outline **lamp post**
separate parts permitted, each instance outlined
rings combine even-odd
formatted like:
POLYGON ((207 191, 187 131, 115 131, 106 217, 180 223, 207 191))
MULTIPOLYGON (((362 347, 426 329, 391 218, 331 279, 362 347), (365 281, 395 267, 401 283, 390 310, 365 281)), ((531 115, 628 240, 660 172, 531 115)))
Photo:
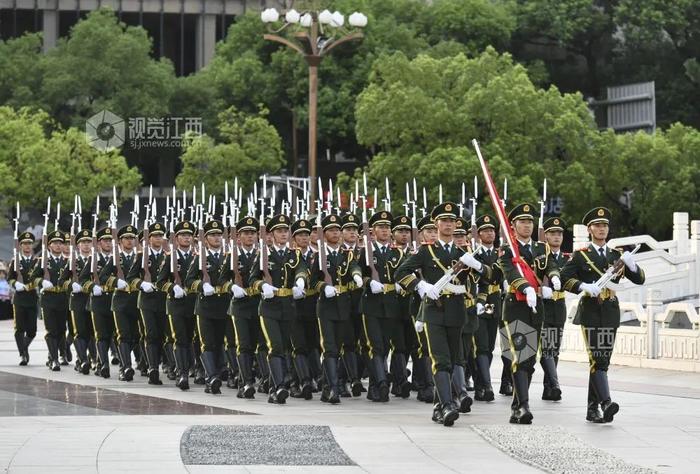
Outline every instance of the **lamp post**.
MULTIPOLYGON (((315 210, 316 203, 317 127, 318 68, 323 58, 339 45, 357 39, 361 39, 363 35, 360 29, 366 26, 367 18, 364 14, 356 12, 350 15, 348 19, 349 29, 344 27, 345 17, 338 11, 332 13, 326 9, 320 12, 312 11, 298 12, 292 9, 285 13, 282 26, 272 30, 264 35, 264 39, 281 43, 302 55, 306 60, 309 71, 309 143, 308 160, 309 186, 311 210, 315 210), (285 30, 289 30, 287 36, 281 36, 285 30)), ((280 21, 280 15, 275 8, 268 8, 261 13, 261 20, 272 28, 280 21)))

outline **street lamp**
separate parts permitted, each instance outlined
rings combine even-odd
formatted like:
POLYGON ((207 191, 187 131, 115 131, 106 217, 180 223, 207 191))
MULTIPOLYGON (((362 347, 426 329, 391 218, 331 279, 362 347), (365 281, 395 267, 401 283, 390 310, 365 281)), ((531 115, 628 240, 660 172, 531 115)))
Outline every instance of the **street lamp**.
POLYGON ((282 20, 279 12, 273 8, 267 8, 261 14, 262 22, 270 25, 270 33, 264 34, 264 39, 278 42, 300 53, 305 59, 309 68, 309 159, 308 165, 310 182, 309 188, 312 211, 315 210, 316 201, 317 127, 318 67, 322 59, 336 47, 349 41, 362 38, 363 34, 359 30, 367 25, 367 16, 356 11, 348 17, 348 27, 345 27, 345 16, 337 11, 332 13, 328 10, 298 12, 293 9, 287 11, 282 20), (280 20, 284 22, 280 27, 276 25, 280 20), (280 35, 286 30, 288 37, 280 35))

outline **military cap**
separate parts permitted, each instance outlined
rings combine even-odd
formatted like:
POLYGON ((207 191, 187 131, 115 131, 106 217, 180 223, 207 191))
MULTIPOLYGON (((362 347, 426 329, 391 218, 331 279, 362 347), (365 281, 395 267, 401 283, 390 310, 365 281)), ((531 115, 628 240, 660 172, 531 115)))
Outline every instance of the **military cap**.
POLYGON ((457 211, 458 207, 455 203, 447 201, 440 204, 434 207, 431 213, 432 220, 445 219, 457 219, 457 211))
POLYGON ((194 234, 195 226, 190 222, 186 220, 185 220, 178 222, 174 227, 174 231, 175 235, 182 234, 180 233, 185 233, 194 234))
POLYGON ((111 228, 107 227, 105 227, 98 230, 96 235, 98 240, 105 239, 111 239, 112 237, 112 233, 111 228))
POLYGON ((60 230, 56 230, 47 234, 47 243, 51 243, 55 241, 64 242, 64 238, 65 234, 61 231, 60 230))
POLYGON ((266 231, 271 232, 276 229, 281 228, 288 228, 290 225, 290 218, 285 215, 281 214, 277 214, 268 220, 266 224, 266 231))
POLYGON ((151 224, 148 226, 149 236, 158 235, 164 235, 166 230, 164 225, 159 222, 155 222, 151 224))
POLYGON ((342 227, 340 228, 344 229, 348 227, 352 227, 359 228, 359 220, 356 215, 351 213, 346 213, 342 218, 342 227))
POLYGON ((333 214, 329 214, 322 219, 322 226, 323 232, 332 228, 341 228, 341 220, 338 215, 333 214))
POLYGON ((222 234, 224 226, 220 221, 216 220, 211 220, 206 222, 204 226, 204 235, 215 234, 222 234))
POLYGON ((64 241, 66 242, 70 242, 71 238, 71 236, 70 232, 64 232, 64 241))
POLYGON ((480 230, 491 228, 495 230, 497 227, 496 220, 490 215, 487 214, 480 216, 476 219, 477 231, 482 231, 480 230))
POLYGON ((292 234, 293 236, 299 233, 304 232, 310 233, 312 229, 312 225, 311 222, 305 219, 299 219, 293 223, 291 227, 292 234))
POLYGON ((564 231, 566 226, 565 221, 558 217, 551 217, 546 219, 543 224, 543 228, 545 232, 550 231, 564 231))
POLYGON ((464 218, 460 217, 459 216, 456 220, 454 234, 459 235, 465 235, 467 234, 467 230, 470 226, 470 225, 464 218))
POLYGON ((19 235, 18 239, 20 243, 27 242, 33 242, 35 241, 35 237, 32 232, 26 231, 19 235))
POLYGON ((411 220, 405 215, 400 215, 395 217, 392 221, 391 228, 392 232, 397 230, 406 229, 410 230, 412 228, 411 224, 411 220))
POLYGON ((508 215, 508 219, 512 222, 518 220, 534 220, 534 206, 528 203, 523 203, 516 206, 510 211, 508 215))
POLYGON ((609 224, 612 214, 610 210, 604 207, 597 207, 587 212, 583 218, 583 224, 587 226, 592 224, 599 223, 604 223, 609 224))
POLYGON ((137 233, 137 229, 132 225, 128 225, 122 226, 122 227, 118 229, 117 234, 118 239, 132 237, 136 237, 137 233))
POLYGON ((76 242, 80 242, 86 240, 91 241, 92 239, 92 234, 90 230, 88 229, 82 229, 84 230, 80 230, 76 236, 76 242))
POLYGON ((376 225, 385 225, 392 226, 393 217, 391 213, 387 211, 380 211, 375 213, 369 218, 368 224, 372 227, 376 225))
POLYGON ((260 226, 259 221, 254 217, 250 216, 246 216, 239 220, 236 224, 236 228, 237 232, 248 231, 258 231, 260 226))
POLYGON ((433 222, 432 218, 428 215, 425 216, 419 220, 417 224, 418 230, 431 229, 436 229, 435 223, 433 222))

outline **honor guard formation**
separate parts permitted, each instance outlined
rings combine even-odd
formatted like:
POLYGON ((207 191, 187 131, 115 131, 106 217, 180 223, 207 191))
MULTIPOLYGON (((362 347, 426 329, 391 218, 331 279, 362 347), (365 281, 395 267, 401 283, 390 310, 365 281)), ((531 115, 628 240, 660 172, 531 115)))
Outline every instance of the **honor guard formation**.
POLYGON ((82 199, 76 195, 69 231, 60 227, 60 205, 47 204, 39 253, 34 254, 35 235, 18 231, 19 202, 17 206, 14 258, 9 267, 9 281, 16 291, 14 302, 15 339, 22 367, 30 363, 28 348, 37 334, 37 305, 43 318, 49 370, 57 371, 73 362, 76 373, 131 382, 138 374, 154 386, 169 382, 184 392, 198 386, 214 396, 228 392, 244 399, 267 398, 268 403, 285 404, 289 397, 338 405, 343 398, 362 397, 379 404, 412 397, 432 406, 432 421, 448 426, 473 409, 484 410, 495 397, 490 366, 500 372, 499 395, 512 397, 510 423, 530 424, 534 418, 529 406, 530 385, 538 357, 544 376, 542 400, 561 401, 563 396, 556 370, 566 316, 565 292, 581 294, 573 324, 579 324, 589 351, 590 369, 586 421, 610 423, 620 408, 611 398, 607 374, 620 317, 619 301, 607 284, 624 278, 643 285, 645 272, 634 261, 634 252, 610 248, 606 243, 613 216, 607 208, 595 207, 582 218, 592 241, 569 255, 560 250, 567 225, 560 217, 544 218, 544 204, 517 203, 506 213, 506 194, 501 199, 478 147, 474 142, 494 212, 477 212, 477 180, 469 201, 463 184, 461 203, 442 200, 429 208, 424 187, 420 200, 416 181, 407 184, 402 214, 395 214, 387 181, 382 203, 368 193, 366 176, 350 194, 349 205, 342 207, 340 189, 318 183, 318 201, 311 201, 308 189, 293 191, 288 181, 285 198, 264 180, 246 198, 236 179, 230 195, 227 182, 223 196, 207 195, 204 184, 190 192, 173 190, 161 215, 151 194, 144 204, 135 196, 129 224, 117 226, 120 209, 115 189, 107 209, 101 208, 99 196, 89 212, 91 222, 83 227, 82 199), (501 359, 492 360, 500 333, 501 359))

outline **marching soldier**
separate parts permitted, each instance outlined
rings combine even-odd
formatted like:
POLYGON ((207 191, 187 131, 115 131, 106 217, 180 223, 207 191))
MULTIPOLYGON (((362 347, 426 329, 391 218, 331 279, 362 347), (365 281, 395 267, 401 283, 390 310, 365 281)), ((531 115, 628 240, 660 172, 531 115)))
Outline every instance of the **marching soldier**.
POLYGON ((620 324, 620 313, 619 302, 613 290, 602 288, 594 283, 612 267, 614 275, 611 281, 617 284, 624 276, 637 285, 645 282, 645 272, 635 263, 633 254, 608 247, 607 242, 611 213, 607 208, 599 207, 591 210, 583 217, 583 224, 587 226, 592 242, 583 249, 575 251, 562 270, 562 274, 565 290, 575 293, 583 293, 578 309, 583 336, 588 349, 590 370, 589 375, 588 403, 586 420, 596 423, 612 422, 614 416, 619 410, 619 405, 611 400, 607 373, 614 346, 616 331, 620 324))
MULTIPOLYGON (((260 225, 256 218, 248 216, 239 220, 236 225, 237 237, 240 244, 233 247, 232 252, 238 252, 238 266, 237 271, 241 278, 234 275, 233 290, 233 296, 227 313, 232 319, 235 331, 238 363, 240 374, 240 379, 237 397, 251 399, 255 396, 255 378, 253 372, 254 359, 257 347, 262 343, 260 321, 259 316, 260 292, 249 285, 250 275, 257 258, 256 242, 260 225)), ((266 361, 262 366, 267 367, 266 361)))
MULTIPOLYGON (((453 384, 455 389, 465 403, 471 405, 472 401, 467 401, 466 398, 470 398, 467 392, 475 390, 472 381, 475 376, 475 358, 474 353, 475 347, 474 338, 474 334, 478 327, 478 319, 476 315, 475 299, 476 291, 476 279, 468 280, 465 286, 467 290, 467 297, 466 302, 468 311, 466 322, 462 329, 462 339, 463 359, 460 364, 464 372, 464 384, 460 386, 461 378, 455 378, 453 371, 453 384)), ((468 230, 469 224, 463 217, 457 217, 455 229, 453 236, 455 245, 468 253, 472 252, 468 237, 468 230)))
MULTIPOLYGON (((94 337, 94 330, 90 313, 88 309, 89 294, 78 281, 85 265, 89 262, 92 239, 91 230, 83 229, 76 235, 77 254, 75 258, 75 281, 71 283, 71 293, 69 299, 69 306, 73 331, 75 335, 74 344, 76 351, 76 359, 75 370, 85 375, 90 372, 90 362, 88 356, 88 349, 94 337)), ((67 272, 68 277, 72 277, 72 273, 67 272)))
POLYGON ((26 366, 29 361, 29 346, 36 335, 37 327, 37 308, 38 298, 35 285, 30 276, 32 270, 36 263, 32 249, 35 239, 34 235, 30 232, 24 232, 19 235, 20 252, 17 256, 18 262, 11 261, 8 277, 8 281, 15 291, 13 302, 14 332, 15 340, 20 357, 19 365, 26 366))
POLYGON ((136 255, 136 260, 126 276, 126 281, 131 291, 138 291, 137 306, 140 311, 146 347, 146 356, 148 363, 148 383, 154 385, 162 385, 159 375, 159 369, 165 338, 165 333, 167 321, 166 310, 166 294, 155 287, 152 281, 156 279, 161 265, 165 257, 163 249, 163 240, 165 233, 164 225, 156 221, 148 226, 148 242, 145 242, 144 251, 136 255), (148 251, 147 260, 145 263, 143 253, 148 251))
MULTIPOLYGON (((67 311, 65 319, 67 328, 63 332, 63 337, 59 344, 59 357, 60 365, 67 366, 72 360, 72 354, 71 347, 74 341, 74 329, 71 320, 70 300, 66 308, 67 311)), ((62 254, 67 263, 70 257, 71 247, 71 236, 70 232, 64 232, 64 240, 62 246, 62 254)), ((67 292, 69 300, 72 292, 67 292)), ((64 275, 71 275, 67 272, 64 272, 64 275)))
POLYGON ((98 230, 96 234, 97 244, 99 249, 94 252, 95 266, 93 273, 92 256, 82 269, 78 282, 83 286, 83 290, 89 294, 87 309, 91 312, 92 321, 95 334, 96 345, 98 356, 98 366, 95 374, 104 378, 110 378, 110 371, 109 348, 114 334, 115 326, 113 315, 111 311, 112 289, 100 286, 106 282, 107 275, 101 280, 101 271, 112 259, 110 253, 112 249, 112 235, 109 226, 98 230))
MULTIPOLYGON (((438 229, 438 239, 433 243, 424 243, 416 254, 409 256, 397 270, 395 277, 407 291, 417 290, 423 300, 423 320, 416 323, 417 329, 425 330, 431 359, 435 384, 439 401, 434 407, 433 420, 450 427, 459 416, 460 409, 464 410, 469 407, 462 406, 458 407, 452 395, 452 385, 453 369, 460 362, 462 330, 467 318, 466 297, 466 289, 463 283, 467 281, 470 272, 462 272, 451 280, 459 282, 453 283, 441 289, 435 285, 456 262, 481 273, 487 280, 491 278, 492 270, 455 245, 453 240, 457 206, 450 202, 444 202, 433 209, 431 215, 438 229), (415 273, 418 269, 421 273, 420 280, 415 273)), ((458 373, 453 375, 459 377, 458 373)))
POLYGON ((176 386, 184 391, 189 389, 189 377, 190 363, 194 358, 193 346, 195 321, 194 312, 197 294, 191 293, 186 293, 184 287, 188 269, 195 259, 192 244, 194 225, 188 221, 180 221, 173 227, 175 246, 169 250, 175 253, 175 275, 171 266, 172 255, 161 265, 157 280, 157 285, 160 290, 167 294, 166 309, 168 316, 169 326, 174 342, 174 352, 177 370, 177 379, 176 386))
POLYGON ((327 386, 322 391, 321 401, 336 404, 340 402, 340 393, 337 362, 339 355, 341 355, 351 382, 351 394, 356 397, 361 394, 362 384, 359 379, 353 327, 351 317, 352 303, 348 285, 352 280, 358 287, 363 285, 361 270, 352 250, 345 250, 340 244, 340 235, 341 220, 336 214, 328 214, 321 222, 323 240, 317 262, 312 272, 312 286, 320 293, 317 309, 323 355, 323 367, 327 386))
POLYGON ((205 385, 205 393, 220 394, 221 381, 217 365, 217 353, 223 346, 227 315, 232 289, 232 272, 223 251, 222 241, 223 225, 219 220, 210 220, 203 227, 202 231, 204 239, 202 243, 202 253, 198 257, 198 261, 191 262, 185 281, 187 293, 197 294, 197 300, 195 306, 196 321, 202 348, 201 359, 206 374, 205 385), (209 281, 205 281, 205 271, 209 281))
MULTIPOLYGON (((478 237, 481 245, 475 256, 481 262, 492 267, 494 271, 494 284, 480 284, 477 300, 477 312, 479 323, 475 334, 476 352, 476 379, 475 399, 479 401, 494 401, 494 395, 490 374, 490 367, 501 318, 501 291, 502 273, 496 264, 498 259, 498 250, 494 245, 495 240, 498 229, 495 219, 489 215, 482 215, 476 221, 478 237)), ((510 371, 506 372, 508 384, 511 378, 510 371)), ((510 367, 510 360, 506 358, 507 366, 510 367)))
MULTIPOLYGON (((529 387, 534 368, 536 354, 544 310, 538 283, 528 281, 515 265, 512 248, 505 246, 498 263, 509 283, 509 291, 504 300, 503 317, 511 349, 514 393, 511 408, 510 423, 521 424, 531 424, 533 417, 529 407, 529 387), (534 330, 527 334, 535 340, 529 342, 522 333, 512 333, 510 328, 519 329, 523 325, 511 323, 524 323, 526 330, 534 330), (521 351, 523 339, 530 346, 534 347, 535 354, 528 355, 526 351, 521 351), (524 294, 526 298, 523 302, 516 297, 516 293, 524 294)), ((562 290, 558 267, 552 258, 548 246, 544 243, 535 241, 531 238, 534 226, 533 206, 526 203, 513 207, 508 216, 516 236, 519 253, 522 261, 532 269, 539 283, 547 276, 554 291, 562 290)))
POLYGON ((405 257, 403 251, 391 244, 391 227, 393 216, 387 211, 380 211, 371 216, 368 223, 372 230, 375 240, 370 243, 372 250, 372 263, 367 260, 368 252, 361 252, 360 265, 367 283, 362 300, 362 314, 364 330, 370 351, 370 382, 367 398, 376 402, 388 402, 389 387, 385 371, 385 362, 391 349, 394 354, 392 358, 392 371, 397 378, 395 385, 401 389, 397 394, 406 399, 410 394, 410 385, 405 377, 406 361, 406 339, 400 313, 401 309, 394 276, 396 270, 405 257), (399 374, 403 374, 403 378, 398 380, 399 374))
MULTIPOLYGON (((541 334, 541 354, 540 363, 544 372, 542 400, 561 401, 561 389, 558 381, 557 366, 567 312, 564 291, 553 291, 549 286, 542 286, 542 293, 544 308, 544 317, 541 334)), ((544 221, 543 226, 545 238, 551 252, 551 257, 561 271, 568 258, 561 250, 565 225, 564 221, 557 217, 553 217, 544 221)))
MULTIPOLYGON (((288 247, 289 235, 289 217, 279 214, 272 217, 266 224, 266 231, 272 235, 272 243, 270 247, 261 249, 250 276, 250 286, 262 293, 259 309, 260 322, 269 350, 268 359, 271 379, 268 403, 284 404, 289 394, 287 387, 285 387, 286 355, 291 349, 291 330, 293 322, 296 318, 296 306, 294 300, 301 299, 308 280, 307 268, 298 249, 293 250, 288 247), (261 268, 266 265, 264 252, 268 252, 267 257, 267 269, 261 268), (264 273, 269 273, 269 277, 264 273)), ((305 360, 299 359, 295 361, 299 372, 308 374, 308 366, 304 366, 305 360)), ((308 384, 307 391, 310 398, 311 388, 308 384)))
POLYGON ((42 286, 40 305, 46 331, 45 338, 49 353, 47 365, 51 371, 60 371, 59 352, 59 344, 65 339, 66 325, 66 317, 68 310, 68 296, 67 292, 68 280, 62 285, 63 273, 67 268, 67 260, 63 257, 62 250, 64 239, 64 232, 56 230, 48 234, 47 239, 48 247, 46 257, 47 273, 43 269, 40 259, 36 262, 30 279, 33 279, 36 287, 42 286))

